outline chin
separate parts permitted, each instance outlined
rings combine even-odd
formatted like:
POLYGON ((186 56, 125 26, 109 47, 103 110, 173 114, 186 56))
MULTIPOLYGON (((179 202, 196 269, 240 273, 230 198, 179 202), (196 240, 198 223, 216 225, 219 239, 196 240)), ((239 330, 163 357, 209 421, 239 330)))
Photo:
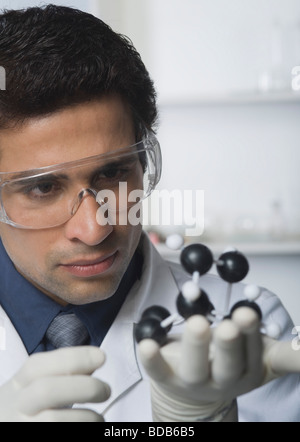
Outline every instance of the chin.
POLYGON ((67 291, 63 289, 54 291, 58 293, 57 298, 64 302, 68 304, 78 305, 82 305, 89 304, 105 300, 110 298, 114 295, 117 290, 120 283, 121 279, 117 278, 112 281, 89 281, 86 283, 77 281, 73 284, 68 285, 67 291))
POLYGON ((69 304, 81 306, 79 305, 85 305, 94 303, 106 300, 114 296, 115 291, 114 293, 108 295, 107 293, 103 294, 98 294, 100 293, 95 294, 91 294, 89 295, 85 294, 81 296, 80 295, 75 297, 70 296, 66 301, 69 304))

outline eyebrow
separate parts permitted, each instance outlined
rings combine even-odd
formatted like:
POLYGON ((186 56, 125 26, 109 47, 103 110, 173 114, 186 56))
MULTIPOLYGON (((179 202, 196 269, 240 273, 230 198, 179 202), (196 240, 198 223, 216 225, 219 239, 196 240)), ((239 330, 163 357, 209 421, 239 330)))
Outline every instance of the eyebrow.
POLYGON ((16 180, 15 185, 21 185, 19 186, 25 185, 28 181, 30 179, 34 182, 38 183, 47 180, 55 179, 68 180, 69 178, 67 175, 63 174, 56 174, 52 173, 44 174, 33 176, 27 175, 29 176, 24 176, 24 173, 20 173, 22 174, 16 175, 13 179, 14 182, 16 180))
MULTIPOLYGON (((55 171, 51 172, 43 173, 35 175, 32 175, 32 169, 29 175, 29 171, 20 172, 18 175, 18 173, 11 179, 18 184, 22 185, 26 183, 29 179, 36 182, 40 182, 44 180, 59 179, 67 181, 70 177, 64 173, 56 173, 55 171)), ((138 160, 138 157, 130 157, 119 160, 113 161, 106 164, 100 165, 100 168, 95 165, 95 169, 90 173, 92 174, 99 173, 99 171, 105 171, 111 168, 126 166, 127 164, 131 164, 138 160)), ((75 169, 80 167, 80 165, 69 168, 70 170, 75 169)))
MULTIPOLYGON (((60 169, 58 165, 58 169, 56 172, 55 169, 51 172, 44 172, 38 173, 39 169, 35 169, 26 170, 21 172, 12 174, 8 181, 16 181, 15 185, 16 184, 25 184, 28 179, 36 180, 36 182, 40 182, 44 179, 54 179, 69 180, 69 176, 64 173, 58 173, 60 169), (36 171, 36 175, 33 173, 36 171)), ((98 167, 95 164, 95 169, 90 173, 93 174, 98 173, 102 170, 105 171, 112 167, 120 167, 128 165, 140 160, 139 156, 139 152, 135 152, 137 155, 128 155, 123 158, 119 158, 111 161, 98 167)), ((81 167, 81 164, 74 164, 68 169, 72 170, 81 167)), ((87 166, 87 164, 83 164, 83 166, 87 166)), ((9 173, 6 175, 10 175, 9 173)), ((0 182, 2 181, 0 178, 0 182)))
POLYGON ((100 165, 102 166, 95 170, 101 170, 101 169, 105 170, 111 167, 118 167, 125 166, 128 164, 132 164, 138 160, 138 156, 137 158, 133 157, 128 157, 121 160, 119 159, 115 161, 112 161, 106 164, 100 165))

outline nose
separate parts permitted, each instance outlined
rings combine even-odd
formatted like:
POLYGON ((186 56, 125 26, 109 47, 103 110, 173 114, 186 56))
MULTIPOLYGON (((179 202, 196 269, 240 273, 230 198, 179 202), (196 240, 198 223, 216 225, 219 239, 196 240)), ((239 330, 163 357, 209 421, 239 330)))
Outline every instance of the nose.
POLYGON ((95 199, 96 195, 93 191, 86 191, 81 193, 77 204, 73 209, 73 216, 65 226, 65 234, 67 238, 72 241, 76 240, 90 246, 94 246, 98 245, 106 239, 113 231, 113 227, 109 224, 99 226, 96 217, 99 206, 95 199))

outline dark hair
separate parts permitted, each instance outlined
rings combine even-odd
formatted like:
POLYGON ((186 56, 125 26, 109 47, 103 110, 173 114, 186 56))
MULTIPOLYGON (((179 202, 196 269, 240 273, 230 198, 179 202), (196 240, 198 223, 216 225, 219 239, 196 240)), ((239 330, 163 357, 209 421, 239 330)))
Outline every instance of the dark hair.
POLYGON ((119 94, 131 108, 137 134, 145 127, 153 130, 157 117, 156 96, 153 84, 140 56, 128 38, 115 32, 104 22, 91 15, 76 9, 60 6, 49 5, 40 8, 36 7, 20 10, 5 11, 0 16, 0 64, 6 71, 6 91, 0 91, 0 129, 21 123, 27 119, 52 113, 58 110, 115 93, 119 94))

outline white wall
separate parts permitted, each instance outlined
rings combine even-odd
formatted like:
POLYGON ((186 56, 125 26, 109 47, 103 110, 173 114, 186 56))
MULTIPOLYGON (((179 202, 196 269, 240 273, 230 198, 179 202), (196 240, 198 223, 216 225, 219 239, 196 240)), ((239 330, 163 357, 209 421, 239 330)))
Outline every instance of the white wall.
POLYGON ((300 52, 299 28, 300 18, 300 2, 296 0, 191 0, 151 0, 147 2, 148 16, 153 28, 150 51, 152 57, 153 71, 162 100, 173 100, 177 97, 185 101, 189 99, 195 100, 195 95, 232 91, 256 90, 260 73, 270 69, 272 65, 282 62, 285 81, 290 81, 285 77, 290 75, 289 65, 299 62, 300 52), (282 42, 277 41, 281 38, 282 42))
POLYGON ((242 235, 242 225, 248 220, 254 224, 249 234, 265 240, 270 236, 274 223, 272 219, 272 204, 276 199, 282 203, 284 222, 284 233, 289 235, 296 231, 299 235, 300 223, 300 190, 299 167, 300 162, 299 131, 300 104, 255 104, 248 106, 244 104, 204 105, 196 107, 170 107, 161 109, 161 127, 159 135, 162 144, 164 160, 164 170, 161 188, 205 189, 205 214, 217 236, 229 234, 242 235))

